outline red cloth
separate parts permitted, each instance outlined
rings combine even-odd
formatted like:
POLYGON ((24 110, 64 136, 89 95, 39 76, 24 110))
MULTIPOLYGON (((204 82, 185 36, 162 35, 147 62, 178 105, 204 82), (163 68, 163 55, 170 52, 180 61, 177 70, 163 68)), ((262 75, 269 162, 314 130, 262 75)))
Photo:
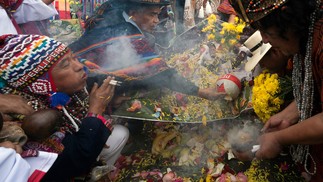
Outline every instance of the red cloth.
POLYGON ((55 1, 55 7, 59 14, 59 18, 62 19, 71 19, 70 8, 70 6, 67 0, 59 0, 55 1))
POLYGON ((223 0, 223 2, 218 6, 217 10, 221 12, 222 13, 232 15, 230 14, 236 15, 236 13, 234 9, 231 5, 228 0, 223 0))
POLYGON ((49 31, 48 33, 49 20, 45 19, 47 20, 35 21, 33 21, 21 24, 19 24, 20 29, 22 34, 28 34, 43 35, 50 36, 49 31))
MULTIPOLYGON (((322 101, 320 102, 314 102, 314 110, 317 114, 323 111, 323 107, 322 102, 323 104, 323 46, 322 42, 323 42, 322 38, 323 32, 323 18, 322 18, 316 22, 314 27, 313 46, 312 54, 313 66, 313 70, 315 85, 315 93, 317 93, 315 96, 314 101, 322 101)), ((311 181, 314 182, 323 182, 323 144, 319 144, 321 145, 312 145, 310 151, 316 163, 317 173, 312 177, 311 181)), ((312 170, 313 168, 313 164, 311 164, 312 170)))

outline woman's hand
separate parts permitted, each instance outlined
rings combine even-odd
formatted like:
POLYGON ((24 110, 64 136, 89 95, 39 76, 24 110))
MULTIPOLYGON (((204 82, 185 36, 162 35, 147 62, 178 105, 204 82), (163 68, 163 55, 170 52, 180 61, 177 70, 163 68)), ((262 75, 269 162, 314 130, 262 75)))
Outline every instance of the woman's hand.
POLYGON ((269 118, 269 120, 267 121, 262 129, 263 132, 268 132, 281 130, 286 128, 296 123, 299 117, 298 112, 295 101, 294 101, 285 109, 281 112, 269 118))
POLYGON ((114 94, 115 86, 116 85, 109 84, 110 81, 114 79, 114 77, 108 76, 103 82, 101 86, 99 87, 97 83, 95 83, 91 91, 89 101, 89 112, 102 115, 104 112, 108 104, 111 100, 114 94))
POLYGON ((0 112, 5 113, 14 113, 19 114, 28 115, 34 112, 34 110, 31 105, 29 105, 27 101, 20 96, 19 95, 5 94, 0 94, 0 112))
POLYGON ((276 157, 281 151, 283 147, 280 143, 278 138, 277 137, 276 132, 271 132, 262 135, 259 140, 260 149, 256 152, 255 157, 259 159, 268 159, 276 157))
POLYGON ((265 124, 263 128, 262 127, 262 131, 267 132, 269 132, 281 130, 286 128, 292 125, 292 122, 286 119, 285 118, 283 114, 284 113, 279 113, 275 115, 274 115, 271 117, 269 119, 265 124))

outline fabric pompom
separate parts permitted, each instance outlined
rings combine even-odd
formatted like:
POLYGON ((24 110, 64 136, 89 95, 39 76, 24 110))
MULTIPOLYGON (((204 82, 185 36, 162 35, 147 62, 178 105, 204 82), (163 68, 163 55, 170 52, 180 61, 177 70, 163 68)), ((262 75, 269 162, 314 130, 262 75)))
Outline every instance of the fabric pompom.
POLYGON ((56 108, 60 109, 62 106, 66 106, 70 101, 71 99, 67 94, 60 92, 55 92, 51 94, 50 99, 50 105, 52 108, 56 108))

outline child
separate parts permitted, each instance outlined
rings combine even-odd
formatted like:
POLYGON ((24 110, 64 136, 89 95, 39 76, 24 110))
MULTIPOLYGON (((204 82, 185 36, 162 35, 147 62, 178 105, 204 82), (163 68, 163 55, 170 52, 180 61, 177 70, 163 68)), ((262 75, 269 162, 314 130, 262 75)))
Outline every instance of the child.
POLYGON ((57 131, 62 120, 62 116, 60 112, 52 109, 42 109, 44 110, 39 110, 25 117, 24 116, 23 122, 21 126, 24 131, 30 140, 40 140, 48 138, 52 134, 57 131))
MULTIPOLYGON (((3 114, 0 112, 0 136, 4 131, 7 134, 3 137, 5 140, 0 141, 0 154, 1 152, 0 161, 0 181, 30 181, 39 182, 55 161, 57 157, 57 154, 44 152, 37 152, 36 156, 27 154, 33 154, 28 152, 24 154, 22 149, 21 144, 11 141, 10 136, 17 136, 21 136, 22 134, 17 135, 17 132, 11 132, 11 129, 7 128, 14 126, 14 129, 18 131, 22 131, 23 135, 24 135, 23 131, 18 123, 10 122, 4 122, 3 114), (27 158, 23 158, 23 156, 28 156, 27 158), (10 123, 10 125, 6 124, 10 123)), ((37 113, 36 113, 31 115, 41 116, 37 113)), ((53 112, 47 112, 46 110, 47 115, 49 115, 53 112)))

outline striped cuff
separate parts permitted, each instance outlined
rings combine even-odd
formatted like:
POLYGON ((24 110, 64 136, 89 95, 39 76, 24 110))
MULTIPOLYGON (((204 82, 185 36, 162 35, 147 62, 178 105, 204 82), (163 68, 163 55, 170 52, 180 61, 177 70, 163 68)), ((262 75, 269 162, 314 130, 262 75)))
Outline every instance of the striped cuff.
POLYGON ((95 117, 101 120, 104 125, 105 125, 111 132, 113 128, 112 127, 111 122, 112 124, 112 119, 107 119, 102 116, 103 115, 97 114, 95 114, 90 112, 85 116, 88 117, 95 117))

